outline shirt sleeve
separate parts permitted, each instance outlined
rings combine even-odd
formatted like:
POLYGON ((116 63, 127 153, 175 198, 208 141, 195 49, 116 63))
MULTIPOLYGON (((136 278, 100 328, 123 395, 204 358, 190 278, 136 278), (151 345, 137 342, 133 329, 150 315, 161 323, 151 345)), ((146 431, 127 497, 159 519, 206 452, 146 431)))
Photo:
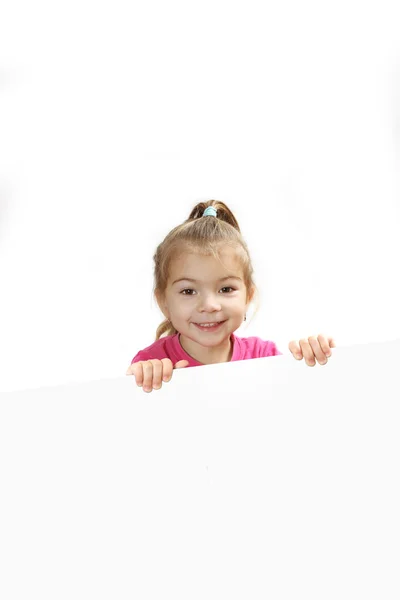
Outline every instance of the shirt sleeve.
POLYGON ((132 360, 131 363, 132 364, 136 363, 137 362, 150 360, 151 358, 149 354, 144 351, 139 351, 132 360))
POLYGON ((264 342, 261 348, 260 357, 265 357, 281 355, 282 354, 279 350, 274 342, 270 341, 265 341, 267 342, 264 342))

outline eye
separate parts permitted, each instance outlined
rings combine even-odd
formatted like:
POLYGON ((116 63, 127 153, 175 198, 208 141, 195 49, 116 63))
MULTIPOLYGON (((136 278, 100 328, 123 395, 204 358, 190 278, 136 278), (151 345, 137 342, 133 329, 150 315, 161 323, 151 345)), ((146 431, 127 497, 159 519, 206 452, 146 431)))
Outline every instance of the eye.
MULTIPOLYGON (((183 290, 180 293, 183 295, 193 295, 191 294, 184 294, 184 292, 191 291, 193 291, 193 289, 188 288, 183 290)), ((228 289, 233 291, 237 288, 233 288, 229 286, 227 286, 220 289, 228 289)))

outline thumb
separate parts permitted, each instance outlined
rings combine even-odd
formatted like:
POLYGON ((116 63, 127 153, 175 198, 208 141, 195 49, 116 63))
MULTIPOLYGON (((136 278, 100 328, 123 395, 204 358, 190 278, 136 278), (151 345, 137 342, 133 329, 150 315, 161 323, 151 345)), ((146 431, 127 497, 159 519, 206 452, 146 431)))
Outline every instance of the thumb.
POLYGON ((182 361, 178 361, 174 366, 174 369, 177 369, 187 367, 189 365, 189 361, 185 360, 180 360, 182 361))

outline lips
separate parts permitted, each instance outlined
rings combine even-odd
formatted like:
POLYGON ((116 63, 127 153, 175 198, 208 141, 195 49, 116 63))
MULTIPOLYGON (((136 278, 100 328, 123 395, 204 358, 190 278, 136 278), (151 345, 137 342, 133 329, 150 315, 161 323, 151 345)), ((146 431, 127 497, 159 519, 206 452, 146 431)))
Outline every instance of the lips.
POLYGON ((200 324, 194 323, 194 324, 198 329, 199 331, 211 333, 219 331, 221 326, 226 322, 224 321, 220 322, 214 322, 210 325, 200 324))

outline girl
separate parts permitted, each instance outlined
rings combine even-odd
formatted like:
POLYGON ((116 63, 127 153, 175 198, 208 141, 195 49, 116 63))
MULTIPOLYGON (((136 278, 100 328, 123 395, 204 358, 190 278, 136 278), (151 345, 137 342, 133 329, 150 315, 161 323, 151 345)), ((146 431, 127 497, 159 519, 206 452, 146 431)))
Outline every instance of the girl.
MULTIPOLYGON (((252 278, 253 269, 248 249, 236 219, 224 202, 213 201, 197 203, 186 221, 172 230, 158 247, 153 258, 155 265, 155 294, 158 305, 166 318, 157 329, 155 342, 137 353, 125 374, 135 376, 137 385, 147 392, 161 388, 162 383, 170 380, 174 369, 232 361, 281 355, 274 342, 263 340, 257 337, 241 338, 233 334, 240 326, 244 316, 257 290, 252 278)), ((308 366, 315 366, 315 359, 323 366, 335 345, 333 338, 320 335, 289 343, 289 350, 297 360, 305 359, 308 366)))

